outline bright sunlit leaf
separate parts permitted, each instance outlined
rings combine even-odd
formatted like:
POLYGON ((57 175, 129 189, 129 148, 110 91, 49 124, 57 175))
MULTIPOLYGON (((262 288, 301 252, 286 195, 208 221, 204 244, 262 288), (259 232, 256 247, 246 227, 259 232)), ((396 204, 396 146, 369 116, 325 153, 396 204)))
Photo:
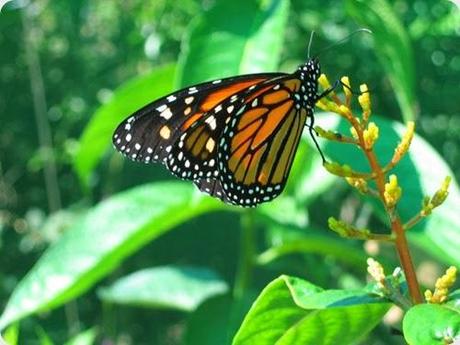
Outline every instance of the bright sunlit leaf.
POLYGON ((32 313, 58 306, 84 292, 100 279, 119 265, 122 260, 145 244, 179 224, 191 218, 210 211, 224 208, 223 204, 211 198, 196 193, 195 187, 187 183, 177 182, 161 182, 138 187, 114 196, 102 202, 89 211, 85 217, 71 228, 53 245, 44 253, 36 264, 16 287, 0 319, 0 329, 14 321, 32 313))
POLYGON ((100 297, 107 302, 145 307, 165 309, 173 309, 185 311, 193 311, 205 300, 216 295, 222 294, 228 291, 228 285, 213 271, 205 268, 185 266, 166 266, 141 270, 133 273, 120 279, 109 287, 101 289, 99 292, 100 297))
POLYGON ((363 291, 345 290, 324 290, 302 279, 285 276, 281 276, 269 284, 261 293, 246 316, 241 326, 233 340, 233 345, 248 344, 268 345, 275 344, 285 345, 292 344, 314 344, 321 338, 323 345, 344 344, 356 343, 366 335, 370 330, 376 326, 391 305, 378 298, 363 291))

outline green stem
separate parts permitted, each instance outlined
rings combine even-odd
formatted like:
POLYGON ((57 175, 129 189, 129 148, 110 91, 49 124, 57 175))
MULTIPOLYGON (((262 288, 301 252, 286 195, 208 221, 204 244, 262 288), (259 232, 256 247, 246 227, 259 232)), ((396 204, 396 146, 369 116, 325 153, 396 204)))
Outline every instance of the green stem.
POLYGON ((58 181, 58 176, 54 150, 52 140, 51 128, 47 116, 47 109, 45 87, 36 42, 33 36, 34 25, 34 19, 30 12, 30 6, 26 6, 21 12, 20 10, 24 34, 23 38, 24 42, 25 57, 28 68, 34 114, 38 133, 39 147, 42 153, 46 154, 44 162, 44 169, 45 189, 47 194, 49 213, 58 211, 61 207, 61 198, 58 181))
POLYGON ((239 259, 235 282, 234 289, 234 298, 241 298, 246 290, 248 289, 251 284, 254 266, 255 266, 256 252, 256 233, 253 210, 245 210, 241 216, 240 245, 239 259))

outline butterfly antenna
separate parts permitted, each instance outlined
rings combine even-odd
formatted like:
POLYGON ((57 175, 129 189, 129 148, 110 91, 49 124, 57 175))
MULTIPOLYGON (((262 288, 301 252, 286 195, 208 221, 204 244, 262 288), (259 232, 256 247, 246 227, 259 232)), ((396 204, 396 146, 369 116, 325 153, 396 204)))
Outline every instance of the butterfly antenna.
POLYGON ((360 28, 351 33, 337 42, 334 43, 330 45, 319 51, 319 53, 315 56, 318 56, 323 53, 331 49, 332 48, 344 43, 344 42, 348 41, 351 37, 358 33, 363 32, 371 34, 373 34, 374 33, 370 30, 365 28, 360 28))
POLYGON ((310 56, 311 48, 312 44, 314 35, 315 33, 316 32, 312 31, 310 37, 307 50, 307 57, 309 61, 311 54, 310 56))

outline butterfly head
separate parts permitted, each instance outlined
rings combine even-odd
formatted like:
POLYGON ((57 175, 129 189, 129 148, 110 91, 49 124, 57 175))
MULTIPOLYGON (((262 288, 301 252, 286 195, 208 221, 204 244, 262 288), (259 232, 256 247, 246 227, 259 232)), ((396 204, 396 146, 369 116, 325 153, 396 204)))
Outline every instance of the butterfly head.
POLYGON ((318 79, 321 73, 319 60, 316 58, 312 58, 298 68, 299 79, 301 80, 301 102, 300 106, 308 109, 312 109, 317 99, 318 83, 318 79))

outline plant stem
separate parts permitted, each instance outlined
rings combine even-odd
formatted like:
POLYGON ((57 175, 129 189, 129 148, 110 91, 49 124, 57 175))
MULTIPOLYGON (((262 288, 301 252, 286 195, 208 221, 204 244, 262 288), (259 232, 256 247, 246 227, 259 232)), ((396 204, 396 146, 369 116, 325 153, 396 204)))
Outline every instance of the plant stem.
POLYGON ((256 246, 256 234, 254 220, 254 216, 252 210, 245 210, 241 216, 240 245, 239 261, 236 276, 234 288, 234 298, 241 298, 251 283, 253 270, 255 264, 256 246))
POLYGON ((403 225, 404 230, 407 230, 413 227, 419 222, 425 218, 426 217, 422 216, 421 212, 418 213, 403 225))
POLYGON ((408 244, 402 224, 396 209, 389 209, 386 207, 384 194, 385 190, 385 174, 372 149, 368 150, 364 150, 364 139, 361 131, 357 131, 364 151, 372 170, 375 174, 375 180, 380 197, 388 214, 390 221, 392 231, 395 235, 395 243, 401 265, 405 275, 409 290, 410 295, 414 304, 419 304, 423 301, 409 249, 408 244))
POLYGON ((423 302, 422 296, 420 290, 415 271, 409 250, 408 244, 402 224, 398 215, 395 215, 391 222, 391 226, 393 231, 396 235, 396 239, 395 241, 396 247, 402 268, 405 274, 406 279, 408 286, 410 295, 414 304, 419 304, 423 302))

